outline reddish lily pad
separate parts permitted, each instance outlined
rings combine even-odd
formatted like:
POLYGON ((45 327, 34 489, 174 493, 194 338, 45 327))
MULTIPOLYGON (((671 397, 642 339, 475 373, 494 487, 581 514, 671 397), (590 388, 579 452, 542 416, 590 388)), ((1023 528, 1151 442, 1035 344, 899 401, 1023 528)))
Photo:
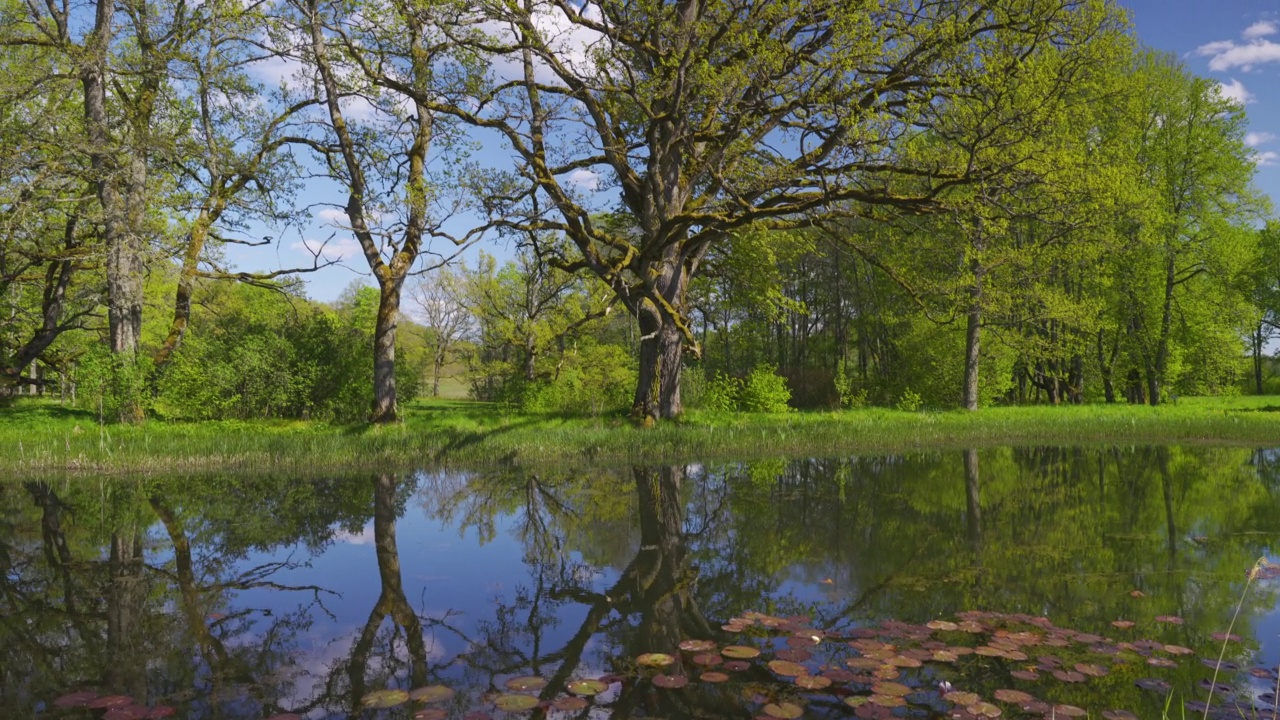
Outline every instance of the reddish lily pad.
POLYGON ((934 620, 926 623, 926 627, 934 630, 947 631, 955 631, 959 629, 959 626, 954 622, 943 620, 934 620))
POLYGON ((1239 636, 1234 634, 1229 634, 1218 632, 1211 635, 1212 639, 1219 642, 1226 641, 1239 642, 1243 639, 1239 636))
POLYGON ((688 677, 681 675, 671 675, 659 674, 653 678, 652 682, 655 686, 666 689, 677 689, 685 687, 688 683, 688 677))
POLYGON ((540 700, 536 697, 531 695, 509 693, 500 695, 495 700, 495 707, 505 712, 522 712, 530 710, 538 706, 540 700))
POLYGON ((1111 622, 1112 626, 1118 629, 1128 629, 1133 628, 1136 624, 1135 622, 1127 620, 1116 620, 1111 622))
POLYGON ((1178 616, 1166 615, 1155 616, 1155 621, 1169 624, 1180 625, 1184 624, 1184 619, 1178 616))
POLYGON ((747 671, 751 667, 750 663, 740 660, 731 660, 724 663, 721 667, 726 670, 737 672, 747 671))
POLYGON ((1180 656, 1193 655, 1195 651, 1184 646, 1170 644, 1163 647, 1164 651, 1172 655, 1180 656))
POLYGON ((150 709, 149 713, 146 716, 148 720, 158 720, 175 715, 177 711, 176 707, 165 705, 159 705, 150 709))
POLYGON ((1153 666, 1170 668, 1177 667, 1177 663, 1166 658, 1156 657, 1147 658, 1146 663, 1153 666))
POLYGON ((1078 683, 1086 681, 1086 676, 1082 673, 1070 670, 1055 670, 1052 674, 1058 680, 1069 683, 1078 683))
POLYGON ((1057 704, 1052 707, 1052 712, 1055 716, 1062 717, 1082 717, 1087 715, 1087 711, 1076 706, 1061 704, 1057 704))
POLYGON ((1034 699, 1029 693, 1014 689, 996 689, 993 694, 996 700, 1003 702, 1014 704, 1020 704, 1028 702, 1034 699))
POLYGON ((699 677, 700 681, 711 683, 722 683, 727 681, 730 679, 729 675, 722 672, 714 671, 708 671, 701 674, 699 677))
POLYGON ((719 654, 711 653, 704 653, 693 656, 692 662, 700 666, 711 667, 721 664, 723 659, 719 654))
POLYGON ((1113 710, 1104 710, 1101 714, 1105 720, 1139 720, 1137 715, 1127 710, 1122 710, 1117 709, 1113 710))
POLYGON ((1074 667, 1076 671, 1084 675, 1094 677, 1102 677, 1110 673, 1105 667, 1097 664, 1077 663, 1074 667))
POLYGON ((93 691, 81 691, 64 694, 53 701, 53 705, 59 708, 64 709, 79 707, 86 707, 89 703, 98 698, 98 693, 93 691))
POLYGON ((869 697, 868 702, 879 707, 888 708, 905 707, 906 701, 901 697, 892 695, 874 694, 869 697))
POLYGON ((455 695, 455 691, 443 685, 434 685, 421 687, 414 689, 409 692, 409 699, 424 703, 432 703, 445 701, 450 699, 455 695))
POLYGON ((585 699, 581 697, 561 697, 552 702, 552 707, 557 710, 571 712, 583 709, 589 706, 589 702, 585 699))
POLYGON ((122 695, 113 695, 109 696, 99 697, 86 703, 85 707, 93 709, 102 709, 128 705, 133 703, 133 697, 122 695))
POLYGON ((448 711, 443 708, 433 707, 431 708, 424 708, 415 712, 413 716, 413 720, 445 720, 448 716, 448 711))
POLYGON ((1015 670, 1010 673, 1011 676, 1017 679, 1027 681, 1036 681, 1039 679, 1039 675, 1035 671, 1029 670, 1015 670))

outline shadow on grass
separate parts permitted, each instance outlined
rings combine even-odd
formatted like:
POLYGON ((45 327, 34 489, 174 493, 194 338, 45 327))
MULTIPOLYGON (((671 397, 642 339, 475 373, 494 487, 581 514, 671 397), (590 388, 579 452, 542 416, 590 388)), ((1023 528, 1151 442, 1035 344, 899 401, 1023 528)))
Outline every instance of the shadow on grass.
POLYGON ((1280 405, 1265 405, 1267 406, 1232 408, 1232 412, 1280 412, 1280 405))
POLYGON ((85 422, 97 422, 94 413, 88 410, 63 406, 51 401, 17 401, 9 400, 0 403, 0 423, 28 424, 51 420, 58 421, 75 420, 85 422))

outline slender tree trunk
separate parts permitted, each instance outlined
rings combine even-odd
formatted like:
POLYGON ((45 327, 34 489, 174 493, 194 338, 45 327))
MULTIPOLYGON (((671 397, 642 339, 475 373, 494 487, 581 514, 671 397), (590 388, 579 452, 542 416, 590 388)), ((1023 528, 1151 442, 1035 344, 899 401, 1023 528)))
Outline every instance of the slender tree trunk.
POLYGON ((975 261, 973 262, 974 282, 969 291, 970 299, 967 313, 964 382, 962 397, 962 406, 967 410, 973 411, 979 408, 979 373, 983 291, 982 286, 983 268, 975 261))
POLYGON ((211 214, 208 210, 202 209, 189 232, 182 266, 179 272, 172 319, 167 337, 153 359, 157 367, 166 364, 182 341, 189 324, 194 283, 198 272, 199 261, 206 243, 212 222, 211 214))
POLYGON ((390 423, 398 420, 395 369, 396 341, 403 276, 396 278, 388 278, 380 283, 380 298, 374 338, 374 394, 372 417, 373 423, 390 423))
POLYGON ((439 345, 434 356, 433 365, 432 397, 439 397, 440 379, 445 358, 445 346, 439 345))
POLYGON ((1113 372, 1115 353, 1113 352, 1109 362, 1104 355, 1104 331, 1099 329, 1097 339, 1097 357, 1102 378, 1106 403, 1113 404, 1116 402, 1116 397, 1113 376, 1113 372))
POLYGON ((1263 325, 1259 324, 1252 335, 1254 376, 1256 393, 1258 395, 1264 395, 1263 372, 1263 348, 1264 344, 1263 329, 1263 325))
POLYGON ((1176 267, 1172 255, 1166 260, 1165 273, 1165 290, 1162 311, 1160 332, 1153 365, 1148 371, 1148 403, 1154 407, 1161 402, 1161 390, 1166 381, 1170 334, 1172 326, 1172 310, 1174 290, 1176 286, 1176 267))

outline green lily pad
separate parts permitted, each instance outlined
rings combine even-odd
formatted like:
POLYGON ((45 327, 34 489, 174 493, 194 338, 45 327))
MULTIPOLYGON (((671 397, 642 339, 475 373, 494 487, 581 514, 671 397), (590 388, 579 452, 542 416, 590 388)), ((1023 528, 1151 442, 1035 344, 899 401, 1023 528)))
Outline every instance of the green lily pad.
POLYGON ((497 697, 494 702, 497 709, 507 712, 521 712, 530 710, 534 708, 538 705, 539 701, 537 697, 531 695, 517 694, 502 694, 497 697))
POLYGON ((385 689, 371 692, 365 695, 361 700, 361 705, 367 708, 384 709, 398 706, 407 702, 410 698, 409 693, 403 690, 393 689, 385 689))
POLYGON ((544 678, 536 676, 522 676, 509 679, 504 685, 509 689, 515 691, 525 691, 538 690, 546 686, 547 682, 544 678))
POLYGON ((575 695, 584 696, 592 696, 600 693, 607 689, 608 685, 598 680, 585 679, 568 682, 566 686, 567 691, 575 695))
POLYGON ((638 665, 646 667, 663 667, 671 664, 675 662, 675 657, 664 653, 646 653, 637 657, 636 661, 638 665))
POLYGON ((414 689, 409 692, 409 699, 416 701, 426 703, 442 702, 450 699, 455 695, 455 691, 443 685, 432 685, 414 689))
POLYGON ((806 674, 807 670, 804 666, 794 662, 783 660, 773 660, 768 663, 768 667, 776 674, 787 677, 794 677, 806 674))
POLYGON ((737 645, 732 645, 726 647, 721 650, 721 654, 726 657, 736 659, 749 659, 754 658, 760 655, 760 651, 754 647, 737 645))
POLYGON ((802 715, 803 711, 802 707, 794 703, 786 702, 779 703, 770 703, 764 706, 764 713, 770 717, 782 720, 794 720, 802 715))
POLYGON ((589 706, 589 702, 581 697, 562 697, 552 702, 552 707, 557 710, 567 712, 571 712, 583 709, 589 706))

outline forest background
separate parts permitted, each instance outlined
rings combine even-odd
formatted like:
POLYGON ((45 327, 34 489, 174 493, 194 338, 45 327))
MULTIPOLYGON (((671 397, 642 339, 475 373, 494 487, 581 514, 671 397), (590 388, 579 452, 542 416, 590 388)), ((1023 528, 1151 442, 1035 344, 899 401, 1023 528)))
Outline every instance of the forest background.
MULTIPOLYGON (((694 410, 715 414, 883 406, 909 411, 998 405, 1116 403, 1156 405, 1192 395, 1271 394, 1280 389, 1272 342, 1280 327, 1280 228, 1254 174, 1271 157, 1245 123, 1246 92, 1193 74, 1176 58, 1141 47, 1121 6, 1096 0, 994 0, 943 4, 904 2, 449 2, 434 0, 263 3, 106 0, 84 5, 0 1, 0 134, 9 150, 0 162, 0 389, 10 398, 38 393, 111 422, 293 418, 343 422, 399 420, 405 400, 420 396, 468 397, 527 413, 633 417, 647 425, 694 410), (317 214, 332 222, 330 239, 304 243, 312 259, 301 266, 242 271, 250 252, 265 254, 317 214), (366 272, 331 303, 309 300, 303 278, 336 262, 335 246, 366 272), (289 68, 278 86, 260 80, 264 63, 289 68)), ((1277 27, 1262 19, 1213 59, 1265 48, 1277 27)))

